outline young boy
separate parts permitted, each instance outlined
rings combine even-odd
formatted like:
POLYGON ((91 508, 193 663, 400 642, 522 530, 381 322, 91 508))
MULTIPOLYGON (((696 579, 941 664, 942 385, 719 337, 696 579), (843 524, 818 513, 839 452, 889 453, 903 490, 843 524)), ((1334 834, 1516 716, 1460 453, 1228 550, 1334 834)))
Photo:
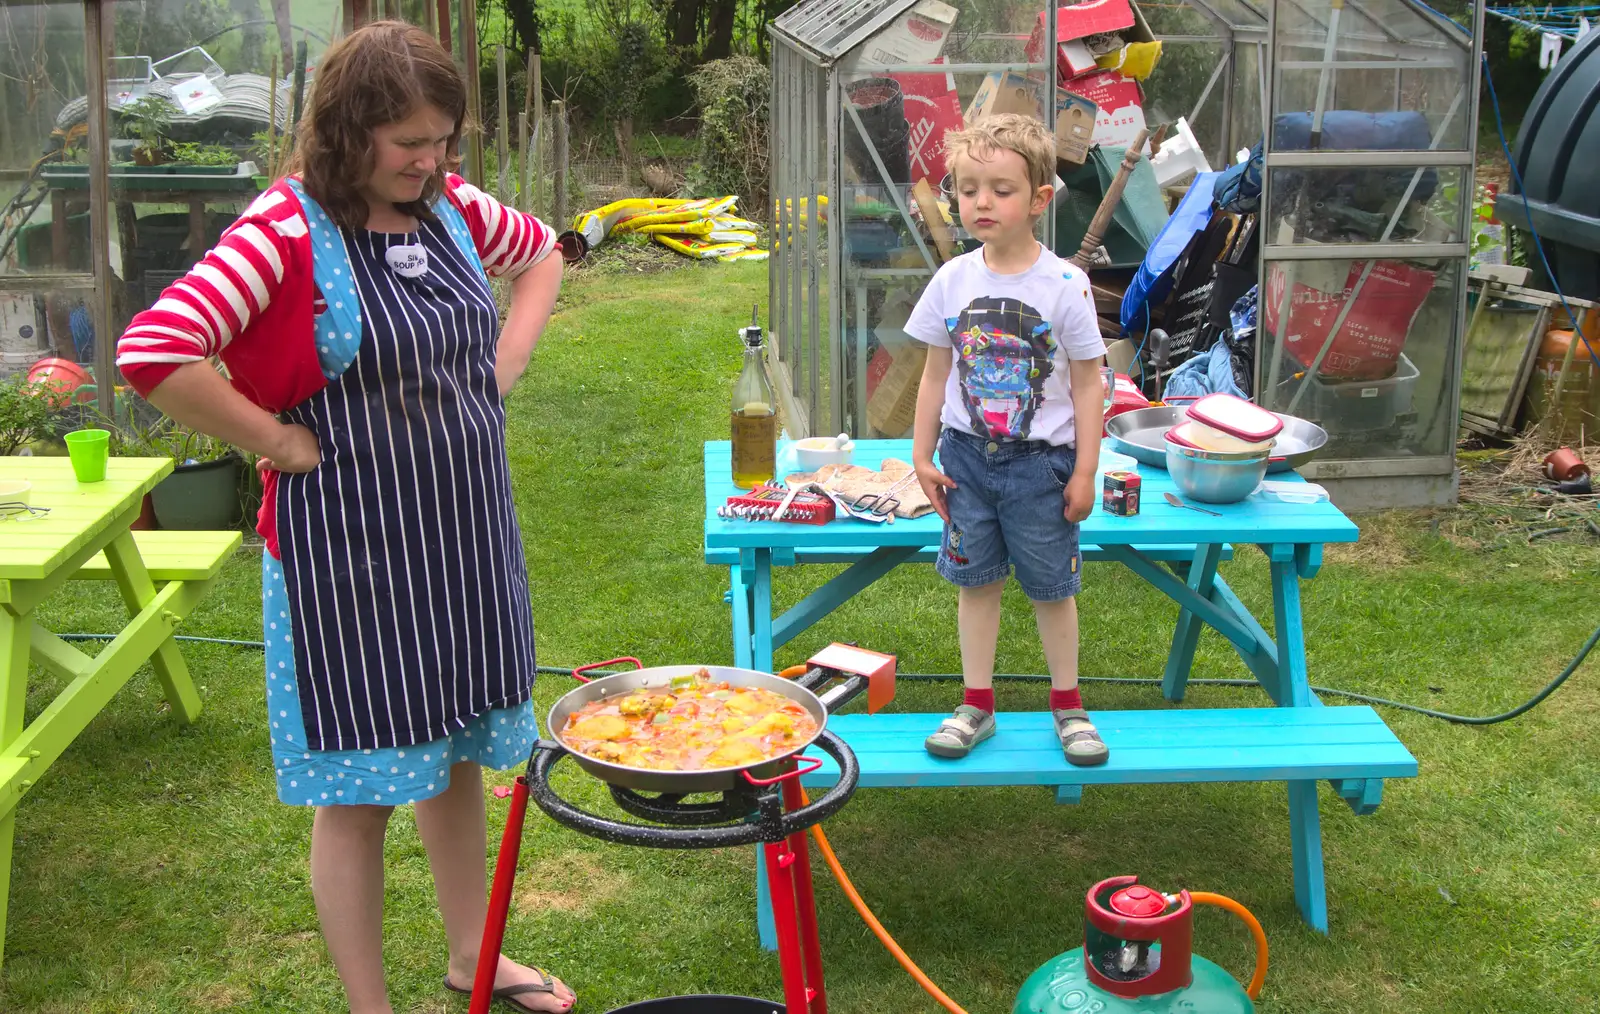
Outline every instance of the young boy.
POLYGON ((1033 605, 1051 679, 1050 706, 1066 757, 1074 765, 1105 763, 1109 752, 1083 708, 1078 689, 1078 620, 1074 597, 1080 589, 1078 526, 1092 511, 1104 403, 1099 364, 1104 352, 1086 274, 1039 244, 1032 229, 1053 198, 1054 140, 1040 121, 1008 113, 947 136, 947 148, 963 225, 984 245, 945 264, 931 280, 904 330, 930 346, 917 402, 913 459, 919 482, 945 523, 937 571, 959 588, 958 623, 965 690, 963 702, 924 743, 929 753, 958 759, 995 732, 993 673, 1002 591, 1012 568, 1033 605))

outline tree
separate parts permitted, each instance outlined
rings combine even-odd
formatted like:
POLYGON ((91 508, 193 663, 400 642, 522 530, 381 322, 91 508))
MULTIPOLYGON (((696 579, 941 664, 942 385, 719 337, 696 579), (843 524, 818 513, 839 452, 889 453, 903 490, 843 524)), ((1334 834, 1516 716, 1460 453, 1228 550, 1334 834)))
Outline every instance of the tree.
POLYGON ((703 59, 707 61, 727 58, 731 55, 734 30, 740 0, 711 0, 708 20, 706 44, 702 52, 703 59))
POLYGON ((516 35, 523 45, 526 53, 543 53, 542 26, 537 0, 504 0, 503 7, 510 18, 516 35))

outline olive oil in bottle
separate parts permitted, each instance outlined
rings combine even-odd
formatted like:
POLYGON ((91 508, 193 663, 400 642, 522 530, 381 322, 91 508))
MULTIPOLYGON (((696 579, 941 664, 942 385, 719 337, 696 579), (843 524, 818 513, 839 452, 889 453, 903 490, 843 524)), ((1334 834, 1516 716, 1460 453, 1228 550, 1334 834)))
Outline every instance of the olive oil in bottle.
POLYGON ((776 406, 772 387, 765 366, 762 328, 758 324, 758 307, 753 309, 751 326, 739 331, 745 349, 743 367, 733 389, 731 404, 732 481, 737 488, 749 489, 775 478, 777 425, 776 406))

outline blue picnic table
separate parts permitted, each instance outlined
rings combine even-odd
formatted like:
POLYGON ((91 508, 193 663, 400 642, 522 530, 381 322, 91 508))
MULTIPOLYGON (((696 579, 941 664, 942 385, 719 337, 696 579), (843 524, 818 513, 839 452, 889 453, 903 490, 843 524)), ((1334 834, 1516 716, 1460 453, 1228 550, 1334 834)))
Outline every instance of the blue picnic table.
MULTIPOLYGON (((1169 505, 1162 494, 1177 490, 1165 470, 1139 466, 1144 492, 1139 515, 1121 518, 1096 509, 1080 528, 1084 560, 1119 562, 1174 601, 1179 609, 1162 682, 1163 697, 1174 704, 1183 699, 1203 624, 1228 639, 1276 708, 1170 709, 1091 713, 1112 754, 1108 764, 1090 769, 1067 764, 1044 712, 999 715, 999 733, 961 761, 928 756, 921 742, 943 716, 914 714, 845 714, 829 718, 829 728, 850 743, 861 763, 861 786, 1039 785, 1054 788, 1058 802, 1077 802, 1085 785, 1281 780, 1287 784, 1296 902, 1307 924, 1324 933, 1328 928, 1316 783, 1325 780, 1360 815, 1378 807, 1384 778, 1416 776, 1417 762, 1372 709, 1364 706, 1325 707, 1309 688, 1299 583, 1318 575, 1324 544, 1356 542, 1358 527, 1331 502, 1293 503, 1256 497, 1231 505, 1206 505, 1215 516, 1169 505), (1268 634, 1218 571, 1241 544, 1256 544, 1269 559, 1275 636, 1268 634)), ((733 493, 729 442, 705 444, 705 559, 728 567, 735 665, 772 672, 774 652, 902 563, 933 561, 939 549, 943 525, 936 513, 884 525, 848 519, 817 525, 719 519, 715 511, 733 493), (809 563, 850 564, 780 615, 772 613, 774 573, 809 563)), ((875 469, 887 458, 911 461, 910 440, 863 440, 856 443, 854 463, 875 469)), ((831 785, 837 770, 829 763, 803 780, 807 786, 831 785)), ((772 946, 768 913, 760 912, 763 943, 772 946)))

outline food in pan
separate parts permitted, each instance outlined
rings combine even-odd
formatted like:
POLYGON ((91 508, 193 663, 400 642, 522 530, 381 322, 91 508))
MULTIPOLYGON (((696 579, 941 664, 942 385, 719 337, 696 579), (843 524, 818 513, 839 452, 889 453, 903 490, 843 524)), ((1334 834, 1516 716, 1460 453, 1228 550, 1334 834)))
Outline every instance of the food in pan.
POLYGON ((604 761, 641 769, 687 771, 746 766, 789 754, 816 735, 818 722, 800 703, 775 691, 753 687, 734 687, 725 681, 714 681, 706 669, 674 679, 666 688, 642 688, 587 703, 569 716, 559 735, 566 746, 575 752, 604 761))

